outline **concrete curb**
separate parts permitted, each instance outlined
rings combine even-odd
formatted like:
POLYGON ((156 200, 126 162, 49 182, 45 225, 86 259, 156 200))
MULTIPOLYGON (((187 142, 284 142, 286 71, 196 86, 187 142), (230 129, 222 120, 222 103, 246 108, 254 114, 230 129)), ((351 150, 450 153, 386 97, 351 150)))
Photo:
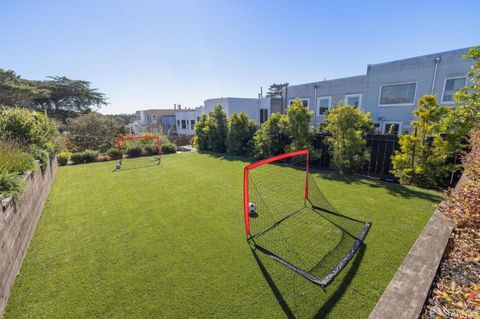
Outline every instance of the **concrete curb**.
MULTIPOLYGON (((429 292, 453 228, 453 223, 444 218, 444 214, 436 210, 399 268, 370 315, 369 319, 385 319, 389 318, 400 319, 417 319, 420 315, 429 292)), ((464 174, 456 187, 466 182, 469 179, 464 174)))

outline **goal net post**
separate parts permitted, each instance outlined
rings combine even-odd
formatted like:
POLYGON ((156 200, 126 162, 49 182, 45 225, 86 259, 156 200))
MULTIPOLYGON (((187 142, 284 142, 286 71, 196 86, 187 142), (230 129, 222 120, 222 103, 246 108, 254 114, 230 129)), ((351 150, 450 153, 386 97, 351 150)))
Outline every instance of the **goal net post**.
POLYGON ((244 193, 243 210, 246 234, 248 239, 258 251, 262 252, 309 280, 323 287, 327 286, 341 271, 359 248, 371 224, 339 213, 320 190, 309 166, 310 155, 308 150, 301 150, 268 158, 248 165, 244 169, 244 193))

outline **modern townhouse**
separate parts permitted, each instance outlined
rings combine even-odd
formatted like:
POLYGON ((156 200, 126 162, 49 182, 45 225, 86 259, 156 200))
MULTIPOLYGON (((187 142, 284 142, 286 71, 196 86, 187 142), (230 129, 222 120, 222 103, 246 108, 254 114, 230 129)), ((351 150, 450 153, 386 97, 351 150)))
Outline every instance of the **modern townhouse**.
POLYGON ((472 61, 466 60, 462 57, 469 48, 465 48, 395 61, 368 65, 366 75, 343 78, 289 86, 285 89, 283 102, 286 108, 295 98, 300 98, 304 103, 315 114, 311 124, 316 125, 325 119, 325 114, 327 110, 341 103, 354 105, 370 113, 379 132, 407 132, 411 130, 410 122, 415 119, 412 112, 417 106, 417 102, 424 94, 432 94, 437 95, 441 104, 446 105, 454 105, 453 94, 467 84, 467 75, 473 63, 472 61))

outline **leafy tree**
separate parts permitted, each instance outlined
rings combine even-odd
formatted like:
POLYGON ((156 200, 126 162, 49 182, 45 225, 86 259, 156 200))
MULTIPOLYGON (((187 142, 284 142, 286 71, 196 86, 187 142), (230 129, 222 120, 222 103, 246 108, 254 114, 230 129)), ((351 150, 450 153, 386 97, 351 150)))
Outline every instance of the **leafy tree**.
POLYGON ((42 81, 33 81, 24 79, 19 76, 13 71, 0 69, 0 105, 10 106, 25 107, 48 112, 48 114, 58 118, 63 119, 90 112, 97 108, 107 104, 105 95, 92 87, 90 82, 79 80, 73 80, 66 77, 48 77, 48 80, 42 81))
POLYGON ((86 81, 78 80, 73 80, 63 76, 61 77, 55 76, 46 81, 36 81, 38 87, 49 91, 49 96, 46 98, 38 98, 34 100, 35 104, 42 109, 53 115, 63 119, 70 117, 76 114, 83 114, 91 112, 95 109, 107 104, 105 95, 96 89, 90 87, 91 83, 86 81))
POLYGON ((266 94, 267 97, 283 97, 283 90, 287 87, 289 83, 284 83, 278 84, 274 83, 269 87, 269 91, 266 94))
POLYGON ((468 75, 471 85, 460 90, 455 94, 455 100, 459 107, 462 112, 464 117, 475 123, 476 127, 480 125, 480 50, 478 47, 470 48, 464 58, 475 60, 471 70, 468 75))
POLYGON ((23 79, 13 71, 9 70, 4 70, 0 68, 0 106, 34 107, 34 100, 40 98, 48 98, 49 94, 49 91, 38 87, 34 82, 23 79))
POLYGON ((209 145, 207 128, 208 126, 209 119, 207 115, 203 114, 200 119, 196 122, 194 129, 195 134, 194 141, 194 146, 199 150, 208 150, 209 145))
POLYGON ((414 129, 414 133, 410 135, 404 135, 400 136, 400 150, 395 152, 392 157, 393 173, 400 178, 403 183, 414 184, 429 187, 437 185, 440 179, 447 177, 451 169, 446 163, 448 155, 447 144, 441 136, 441 122, 449 110, 445 107, 439 105, 436 96, 430 95, 426 95, 418 101, 418 108, 412 112, 419 119, 411 122, 414 129))
POLYGON ((128 124, 133 122, 136 118, 136 115, 134 114, 129 114, 126 113, 122 114, 118 114, 106 115, 120 122, 125 125, 129 125, 128 124))
POLYGON ((72 145, 71 148, 76 151, 83 151, 87 149, 106 151, 112 144, 115 138, 125 135, 125 129, 124 125, 115 120, 110 117, 94 112, 92 112, 68 120, 67 125, 69 139, 72 145))
POLYGON ((59 133, 57 123, 53 120, 49 119, 42 113, 22 108, 7 108, 0 111, 0 137, 7 139, 19 141, 27 146, 32 146, 49 152, 53 152, 55 148, 55 140, 59 133))
POLYGON ((225 144, 228 131, 227 117, 221 105, 216 105, 214 111, 210 114, 210 118, 207 124, 206 128, 208 136, 208 141, 209 149, 215 152, 223 153, 226 149, 226 144, 225 144))
POLYGON ((294 151, 309 148, 311 144, 311 140, 312 136, 311 131, 310 121, 313 116, 313 112, 309 112, 307 108, 302 104, 304 103, 298 98, 292 102, 286 113, 286 131, 290 138, 291 142, 285 149, 287 151, 294 151))
POLYGON ((257 128, 255 122, 249 118, 244 112, 239 113, 241 114, 234 113, 231 117, 228 122, 229 126, 226 140, 227 152, 233 155, 246 155, 250 154, 253 142, 253 137, 257 128))
POLYGON ((374 126, 369 113, 365 113, 355 107, 348 105, 342 105, 332 109, 327 115, 325 129, 331 134, 325 139, 329 145, 329 150, 332 156, 333 165, 337 171, 350 173, 362 168, 366 161, 368 161, 370 154, 367 149, 364 137, 365 133, 373 132, 374 126))
POLYGON ((284 153, 285 146, 291 144, 291 139, 289 136, 287 128, 288 123, 286 117, 279 113, 273 113, 262 125, 260 129, 255 132, 254 139, 255 150, 254 154, 256 158, 266 158, 284 153))

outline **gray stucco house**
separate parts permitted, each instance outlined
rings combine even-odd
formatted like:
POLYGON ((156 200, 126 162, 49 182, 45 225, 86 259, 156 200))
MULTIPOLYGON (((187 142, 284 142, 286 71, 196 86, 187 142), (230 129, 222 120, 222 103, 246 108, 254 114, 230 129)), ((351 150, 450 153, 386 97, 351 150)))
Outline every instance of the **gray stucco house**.
POLYGON ((366 75, 343 78, 289 86, 284 91, 284 103, 285 109, 296 98, 300 98, 304 103, 315 114, 311 124, 316 125, 325 119, 325 114, 328 109, 342 103, 354 105, 370 113, 378 131, 385 132, 405 132, 411 129, 410 123, 414 118, 412 111, 416 108, 418 99, 427 94, 433 94, 437 95, 441 104, 446 105, 454 105, 453 94, 467 84, 467 74, 474 62, 461 58, 469 48, 455 50, 437 53, 395 61, 368 65, 366 75))

